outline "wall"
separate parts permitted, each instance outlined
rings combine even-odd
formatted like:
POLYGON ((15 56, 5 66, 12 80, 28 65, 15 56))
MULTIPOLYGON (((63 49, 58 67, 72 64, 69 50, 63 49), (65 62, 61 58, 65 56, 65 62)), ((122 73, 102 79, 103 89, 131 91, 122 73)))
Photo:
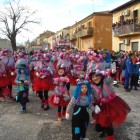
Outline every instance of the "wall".
POLYGON ((93 21, 94 19, 94 47, 100 49, 104 48, 108 50, 112 50, 112 16, 111 14, 107 15, 103 14, 103 15, 101 14, 97 15, 99 14, 95 15, 93 21))

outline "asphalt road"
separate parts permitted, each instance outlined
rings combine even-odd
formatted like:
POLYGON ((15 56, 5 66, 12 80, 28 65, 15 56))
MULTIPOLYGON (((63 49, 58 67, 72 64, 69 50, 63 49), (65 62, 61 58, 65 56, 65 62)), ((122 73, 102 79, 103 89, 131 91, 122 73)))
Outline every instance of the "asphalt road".
MULTIPOLYGON (((40 102, 39 98, 30 91, 30 96, 29 94, 30 101, 27 105, 27 113, 25 114, 21 114, 20 111, 20 104, 17 103, 13 101, 8 101, 0 102, 0 140, 71 140, 71 122, 63 119, 62 123, 58 123, 57 120, 57 110, 53 108, 50 108, 50 110, 46 111, 40 108, 40 102)), ((132 91, 129 93, 125 92, 121 85, 119 88, 115 88, 118 95, 121 97, 128 103, 132 110, 129 114, 127 119, 124 124, 119 127, 120 128, 115 129, 115 140, 140 140, 140 87, 138 91, 132 91)), ((94 129, 94 124, 90 123, 87 132, 87 137, 91 140, 100 140, 97 133, 94 129)), ((13 92, 15 96, 16 90, 14 88, 13 92)), ((71 87, 71 94, 73 90, 73 87, 71 87)), ((103 137, 102 140, 106 140, 103 137)), ((51 91, 49 94, 52 95, 51 91)))

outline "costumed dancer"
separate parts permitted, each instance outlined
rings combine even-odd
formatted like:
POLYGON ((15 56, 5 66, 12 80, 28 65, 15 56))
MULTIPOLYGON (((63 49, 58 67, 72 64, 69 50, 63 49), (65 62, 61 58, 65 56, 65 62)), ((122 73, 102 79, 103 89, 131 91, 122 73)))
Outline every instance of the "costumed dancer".
POLYGON ((95 128, 97 132, 101 132, 103 133, 99 136, 104 136, 104 134, 107 134, 106 140, 114 140, 114 128, 117 127, 122 124, 125 120, 127 116, 127 115, 130 111, 131 110, 127 103, 124 100, 117 96, 111 84, 112 84, 112 79, 108 74, 106 71, 94 70, 96 71, 92 71, 89 75, 92 86, 93 92, 94 98, 95 96, 96 101, 92 102, 95 104, 93 105, 98 105, 100 109, 100 112, 96 113, 94 113, 95 125, 96 123, 95 128))
POLYGON ((102 55, 97 52, 95 52, 91 50, 92 51, 88 51, 87 53, 89 60, 88 64, 87 65, 87 69, 86 74, 88 75, 90 72, 91 71, 98 68, 98 69, 103 70, 101 69, 105 69, 105 67, 104 63, 100 62, 102 61, 102 55))
POLYGON ((45 55, 43 58, 43 54, 39 53, 38 56, 39 60, 37 61, 35 69, 36 71, 34 81, 34 89, 39 96, 39 97, 41 101, 41 108, 45 109, 43 110, 47 110, 49 109, 48 98, 48 93, 50 89, 52 82, 52 81, 54 70, 52 63, 51 64, 49 55, 45 55))
POLYGON ((77 83, 76 87, 74 91, 74 93, 69 104, 67 108, 66 114, 66 118, 69 119, 70 119, 70 113, 73 109, 72 118, 72 140, 82 140, 86 139, 86 132, 89 122, 89 111, 88 113, 89 108, 93 111, 94 111, 94 107, 92 103, 93 98, 92 97, 92 92, 90 84, 88 81, 82 80, 80 82, 80 79, 77 83))
POLYGON ((54 95, 49 98, 49 103, 54 107, 58 107, 58 115, 57 113, 58 117, 58 121, 61 122, 61 118, 64 119, 65 119, 66 110, 66 106, 68 105, 70 98, 70 96, 66 86, 66 83, 70 82, 68 81, 70 80, 66 77, 57 77, 59 78, 54 78, 53 80, 56 85, 54 93, 54 95))
MULTIPOLYGON (((68 75, 70 72, 72 66, 71 61, 69 55, 69 53, 67 52, 62 52, 60 55, 60 59, 59 59, 57 64, 57 68, 58 70, 60 66, 61 68, 62 64, 65 69, 65 76, 66 74, 69 78, 69 75, 68 75)), ((70 83, 71 82, 67 83, 67 88, 69 92, 70 89, 70 83)))
POLYGON ((25 113, 26 111, 26 104, 28 100, 28 93, 30 80, 29 71, 26 67, 26 65, 22 64, 19 66, 18 65, 17 72, 17 76, 15 80, 15 82, 17 85, 17 92, 16 101, 19 102, 20 102, 21 106, 21 113, 25 113))
POLYGON ((34 85, 35 71, 35 67, 38 59, 36 54, 33 54, 30 58, 29 66, 30 72, 30 77, 32 85, 32 90, 34 94, 34 85))
POLYGON ((80 76, 80 75, 84 75, 84 67, 85 69, 84 64, 84 60, 87 59, 83 56, 80 56, 77 60, 76 62, 78 63, 74 64, 73 63, 73 67, 71 71, 70 82, 72 85, 76 85, 77 81, 78 78, 79 80, 80 76))
POLYGON ((9 94, 5 94, 6 91, 5 88, 6 90, 9 84, 9 79, 8 79, 5 66, 1 57, 0 58, 0 100, 3 101, 5 100, 2 98, 6 97, 4 96, 9 97, 10 95, 10 92, 8 92, 9 94))
POLYGON ((4 49, 3 52, 4 56, 3 57, 3 61, 5 65, 6 71, 7 74, 6 74, 8 78, 9 82, 8 88, 10 93, 8 96, 10 97, 8 98, 12 98, 12 86, 14 83, 15 77, 16 79, 15 66, 15 62, 13 54, 12 56, 12 51, 8 49, 4 49))
MULTIPOLYGON (((14 72, 18 73, 18 70, 21 66, 22 68, 22 65, 26 66, 26 72, 27 70, 30 76, 30 73, 28 60, 26 57, 26 53, 27 52, 23 51, 20 50, 17 54, 17 59, 15 65, 16 71, 14 72)), ((30 92, 27 92, 27 100, 29 103, 28 93, 30 92)), ((28 89, 29 91, 29 88, 28 89)))

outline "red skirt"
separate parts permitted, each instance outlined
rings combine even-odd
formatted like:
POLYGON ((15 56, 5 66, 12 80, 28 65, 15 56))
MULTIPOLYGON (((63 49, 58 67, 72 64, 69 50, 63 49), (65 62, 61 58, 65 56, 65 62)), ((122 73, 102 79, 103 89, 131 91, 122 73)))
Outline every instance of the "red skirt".
POLYGON ((35 91, 41 91, 45 90, 49 91, 51 86, 51 78, 49 77, 41 79, 43 78, 41 78, 35 77, 34 79, 33 86, 35 91))
POLYGON ((9 80, 9 85, 16 85, 15 81, 16 75, 17 77, 16 73, 13 75, 10 74, 12 73, 7 73, 7 76, 9 80))
POLYGON ((30 72, 30 78, 32 84, 35 76, 35 72, 36 71, 32 70, 30 72))
POLYGON ((74 87, 77 83, 77 79, 79 78, 75 77, 73 77, 70 73, 68 77, 70 81, 71 86, 72 84, 74 87))
POLYGON ((0 87, 8 87, 6 86, 10 85, 10 81, 8 77, 0 77, 0 87))
POLYGON ((48 99, 50 105, 55 108, 59 106, 67 106, 69 104, 69 100, 67 101, 65 101, 63 97, 60 97, 60 100, 58 104, 54 104, 53 100, 54 100, 55 95, 53 95, 49 97, 49 101, 48 99))
POLYGON ((117 127, 122 124, 125 120, 127 116, 127 115, 131 110, 127 103, 122 99, 120 97, 116 96, 117 97, 112 100, 106 103, 104 103, 100 106, 101 112, 98 114, 94 114, 95 120, 96 123, 99 124, 104 127, 108 127, 112 126, 113 127, 117 127))

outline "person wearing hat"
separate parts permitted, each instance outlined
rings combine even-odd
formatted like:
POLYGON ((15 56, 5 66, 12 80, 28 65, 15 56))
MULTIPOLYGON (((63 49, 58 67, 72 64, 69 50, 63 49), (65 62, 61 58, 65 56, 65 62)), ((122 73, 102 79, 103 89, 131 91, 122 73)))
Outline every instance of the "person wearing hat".
POLYGON ((17 72, 17 76, 15 80, 15 82, 17 85, 17 92, 16 101, 19 102, 20 102, 21 106, 21 113, 25 113, 26 111, 26 104, 28 100, 28 94, 30 79, 30 77, 28 69, 27 70, 26 65, 22 64, 19 66, 18 67, 17 72))
POLYGON ((45 109, 43 110, 48 110, 49 108, 48 97, 48 93, 52 85, 52 81, 54 72, 54 68, 52 62, 51 64, 49 55, 44 54, 42 53, 38 53, 38 60, 36 64, 35 70, 34 85, 34 89, 39 96, 39 97, 41 101, 41 108, 45 109))
POLYGON ((54 95, 49 98, 49 103, 54 107, 58 107, 58 111, 57 115, 58 117, 58 121, 61 122, 61 119, 65 119, 66 107, 68 104, 70 99, 70 95, 67 89, 66 84, 67 82, 68 84, 69 80, 67 77, 60 76, 62 77, 58 77, 53 79, 54 83, 56 86, 54 91, 54 95))
MULTIPOLYGON (((64 70, 64 72, 63 74, 68 77, 69 77, 69 75, 71 68, 72 65, 71 62, 69 55, 69 53, 67 52, 63 52, 58 56, 60 57, 57 63, 57 70, 59 70, 60 71, 59 69, 63 69, 63 70, 60 70, 63 71, 64 70)), ((70 89, 70 81, 69 83, 68 81, 67 86, 68 92, 70 89)), ((59 73, 58 71, 58 74, 60 77, 59 73)))
POLYGON ((3 61, 5 65, 7 75, 9 82, 9 83, 8 87, 10 92, 9 97, 10 98, 12 98, 12 86, 14 83, 15 77, 16 79, 15 68, 15 60, 12 54, 12 51, 8 49, 5 49, 4 52, 3 61))
POLYGON ((89 79, 93 90, 93 94, 96 99, 93 103, 95 104, 93 105, 98 105, 100 109, 100 112, 96 113, 97 112, 93 113, 95 125, 95 128, 97 132, 102 132, 100 136, 101 137, 105 135, 106 136, 106 140, 114 140, 114 128, 115 128, 122 124, 126 119, 127 115, 130 111, 131 110, 127 103, 124 100, 117 96, 112 86, 112 79, 109 75, 109 73, 105 71, 101 71, 98 69, 93 71, 89 74, 89 79))
POLYGON ((83 79, 81 79, 78 81, 73 94, 69 104, 67 108, 66 115, 66 119, 70 120, 70 114, 72 111, 73 109, 72 118, 72 140, 88 140, 88 138, 86 138, 86 131, 88 127, 89 121, 89 107, 93 112, 96 108, 97 113, 99 111, 98 108, 97 110, 98 106, 94 107, 94 105, 92 103, 93 100, 92 95, 92 90, 89 82, 83 79))
POLYGON ((5 94, 4 89, 8 89, 7 88, 9 84, 9 81, 7 75, 5 65, 4 65, 2 57, 0 57, 0 100, 4 101, 4 97, 6 96, 7 97, 8 96, 9 98, 9 95, 5 94))

